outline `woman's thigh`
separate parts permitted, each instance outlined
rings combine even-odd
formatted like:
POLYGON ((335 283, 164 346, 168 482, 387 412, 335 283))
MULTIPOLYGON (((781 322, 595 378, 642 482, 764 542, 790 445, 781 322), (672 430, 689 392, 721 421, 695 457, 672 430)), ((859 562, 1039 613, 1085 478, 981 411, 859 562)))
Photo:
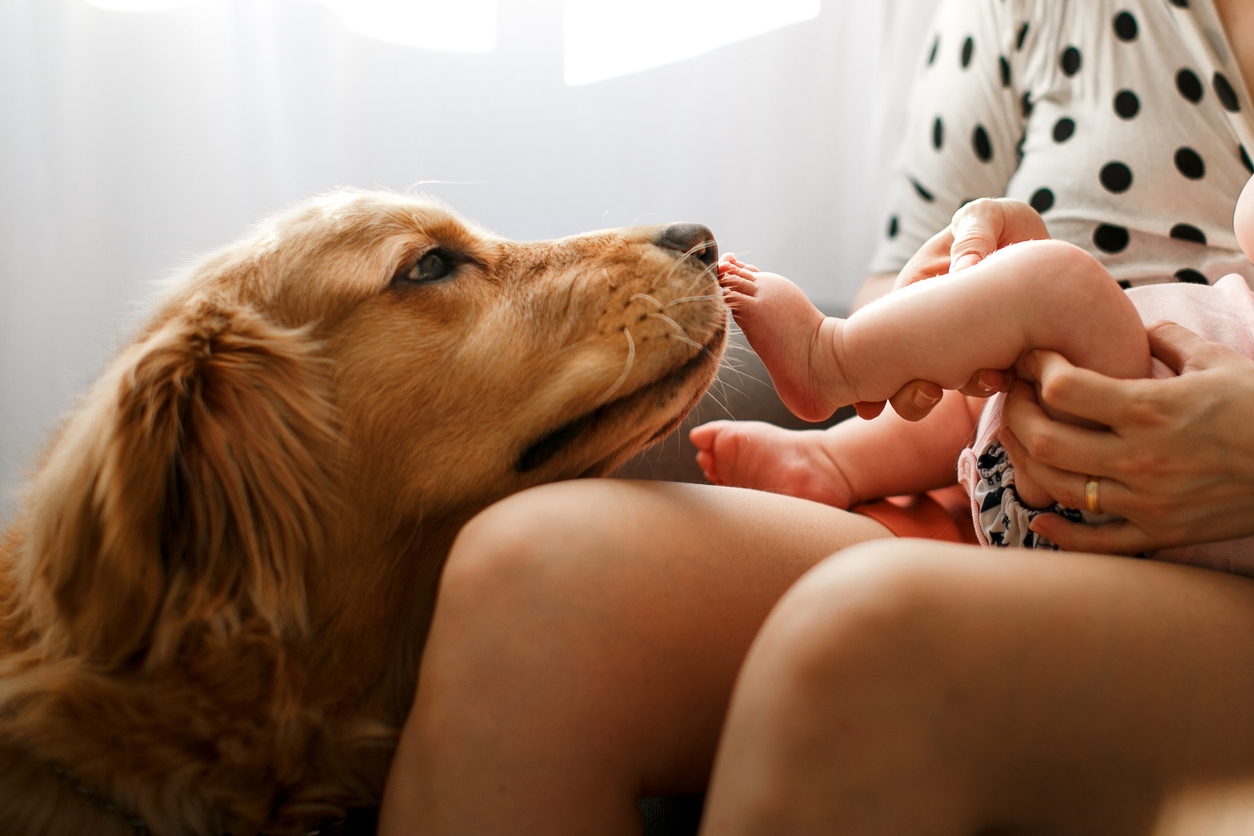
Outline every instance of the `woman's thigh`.
POLYGON ((1074 833, 1254 833, 1254 630, 1254 581, 1208 570, 1118 557, 976 549, 914 540, 864 546, 821 565, 792 589, 768 622, 745 665, 720 751, 706 832, 974 833, 988 827, 1074 833), (1237 830, 1213 829, 1224 819, 1237 830))
POLYGON ((484 834, 510 820, 515 832, 543 832, 522 823, 545 803, 560 806, 570 832, 596 825, 597 808, 631 811, 637 793, 675 792, 704 786, 736 672, 760 624, 789 585, 825 556, 856 542, 892 535, 874 520, 795 498, 729 488, 611 480, 563 482, 524 492, 497 504, 468 524, 451 550, 426 648, 414 710, 404 732, 389 789, 390 820, 479 817, 484 834))

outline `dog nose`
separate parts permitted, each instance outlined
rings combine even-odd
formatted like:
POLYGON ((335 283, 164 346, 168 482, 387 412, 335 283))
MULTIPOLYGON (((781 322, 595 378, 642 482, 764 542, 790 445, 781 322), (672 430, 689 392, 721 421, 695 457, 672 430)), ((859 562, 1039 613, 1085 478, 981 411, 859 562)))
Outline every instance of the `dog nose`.
POLYGON ((702 224, 684 223, 667 225, 654 241, 658 246, 677 251, 683 256, 692 256, 707 266, 712 266, 717 262, 718 256, 717 242, 709 229, 702 224))

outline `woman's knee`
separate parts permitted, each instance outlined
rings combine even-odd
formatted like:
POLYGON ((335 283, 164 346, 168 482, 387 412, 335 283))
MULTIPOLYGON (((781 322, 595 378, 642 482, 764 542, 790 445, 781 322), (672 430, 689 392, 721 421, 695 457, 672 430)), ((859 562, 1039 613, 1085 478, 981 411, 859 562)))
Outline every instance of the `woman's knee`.
POLYGON ((804 699, 805 694, 834 707, 837 694, 899 688, 906 681, 915 687, 945 674, 945 657, 962 628, 961 573, 954 571, 955 562, 974 556, 968 548, 922 541, 884 540, 857 545, 825 560, 797 582, 774 610, 760 637, 761 655, 770 659, 780 688, 804 699))
POLYGON ((896 821, 899 832, 917 832, 921 816, 934 833, 972 821, 972 773, 960 747, 953 746, 955 728, 946 715, 951 682, 934 659, 950 635, 945 587, 953 572, 947 567, 965 555, 939 544, 896 540, 854 546, 826 560, 797 582, 772 613, 742 671, 726 729, 713 798, 715 811, 773 823, 761 832, 819 832, 836 830, 832 823, 864 820, 896 821), (908 808, 887 813, 876 806, 889 800, 910 798, 908 808))
POLYGON ((517 494, 492 505, 467 522, 454 541, 441 576, 438 608, 449 610, 470 602, 477 610, 501 613, 503 608, 533 604, 544 592, 544 587, 561 583, 561 563, 564 557, 580 550, 579 539, 586 517, 571 510, 564 501, 563 492, 550 490, 555 486, 545 486, 517 494))

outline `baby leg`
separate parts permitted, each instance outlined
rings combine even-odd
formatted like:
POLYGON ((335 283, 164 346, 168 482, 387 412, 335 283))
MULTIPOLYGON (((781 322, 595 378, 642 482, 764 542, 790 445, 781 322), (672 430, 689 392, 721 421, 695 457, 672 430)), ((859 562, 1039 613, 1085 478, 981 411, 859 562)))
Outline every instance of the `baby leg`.
POLYGON ((859 400, 850 396, 849 387, 841 371, 838 357, 831 354, 836 339, 833 332, 841 327, 841 320, 824 316, 795 284, 782 276, 759 271, 726 254, 719 263, 720 279, 726 300, 734 315, 737 324, 763 362, 782 401, 797 416, 810 421, 825 420, 838 407, 859 400))
POLYGON ((845 508, 855 503, 893 495, 919 493, 953 484, 955 458, 968 443, 978 416, 965 396, 951 390, 923 421, 907 421, 889 410, 872 421, 848 420, 822 431, 792 431, 759 422, 718 421, 694 428, 689 436, 698 448, 698 462, 712 482, 786 494, 845 508))
MULTIPOLYGON (((1033 347, 1058 351, 1078 365, 1117 378, 1148 377, 1149 355, 1144 325, 1131 302, 1100 264, 1077 248, 1061 242, 1041 241, 1007 247, 974 267, 912 286, 851 318, 843 332, 846 368, 855 380, 885 378, 887 392, 911 378, 929 379, 945 387, 961 385, 976 367, 1006 368, 1033 347)), ((1015 490, 1020 500, 1029 507, 1047 508, 1054 499, 1024 474, 1017 472, 1015 490)))
POLYGON ((784 402, 799 416, 812 420, 827 416, 837 407, 859 401, 884 401, 913 379, 927 379, 947 389, 961 388, 980 368, 1010 368, 1030 348, 1048 348, 1059 352, 1076 364, 1119 378, 1144 377, 1150 372, 1148 342, 1135 308, 1101 265, 1080 249, 1060 241, 1032 241, 1006 247, 970 268, 910 285, 872 303, 845 320, 823 316, 794 284, 779 275, 760 272, 727 257, 720 265, 720 278, 738 324, 766 365, 784 402))
POLYGON ((711 484, 749 488, 794 496, 842 508, 848 508, 855 500, 849 481, 841 470, 839 460, 825 443, 827 433, 822 430, 792 431, 761 421, 731 421, 723 420, 703 424, 690 431, 689 438, 698 449, 697 462, 711 484))
POLYGON ((924 378, 950 390, 962 387, 980 368, 1011 368, 1028 349, 1047 348, 1066 356, 1072 363, 1117 378, 1147 377, 1150 369, 1148 339, 1136 308, 1098 261, 1073 245, 1055 241, 1032 241, 1006 247, 972 267, 911 285, 865 307, 845 322, 834 350, 860 401, 882 401, 911 380, 924 378))
MULTIPOLYGON (((927 379, 949 389, 960 388, 980 368, 1010 368, 1030 348, 1047 348, 1061 353, 1077 365, 1117 378, 1146 377, 1149 372, 1148 340, 1136 309, 1104 268, 1082 250, 1063 242, 1033 241, 1006 247, 973 267, 908 286, 865 307, 845 321, 823 317, 793 284, 776 275, 757 272, 728 258, 722 276, 737 320, 762 357, 788 406, 819 413, 851 401, 884 401, 912 379, 927 379)), ((1051 504, 1050 497, 1025 478, 1017 486, 1022 501, 1040 508, 1051 504)))

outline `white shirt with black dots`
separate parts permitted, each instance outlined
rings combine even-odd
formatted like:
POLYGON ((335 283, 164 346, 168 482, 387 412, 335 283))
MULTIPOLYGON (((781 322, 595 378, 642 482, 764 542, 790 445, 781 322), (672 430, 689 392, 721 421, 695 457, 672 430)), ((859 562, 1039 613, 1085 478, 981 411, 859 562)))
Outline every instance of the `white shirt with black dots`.
POLYGON ((1231 226, 1236 199, 1254 169, 1254 113, 1211 0, 945 0, 939 8, 912 95, 884 237, 872 261, 871 273, 894 272, 969 199, 1003 195, 1028 202, 1040 212, 1052 237, 1074 243, 1096 256, 1124 286, 1176 280, 1211 283, 1226 273, 1241 273, 1254 288, 1254 268, 1241 252, 1231 226))

